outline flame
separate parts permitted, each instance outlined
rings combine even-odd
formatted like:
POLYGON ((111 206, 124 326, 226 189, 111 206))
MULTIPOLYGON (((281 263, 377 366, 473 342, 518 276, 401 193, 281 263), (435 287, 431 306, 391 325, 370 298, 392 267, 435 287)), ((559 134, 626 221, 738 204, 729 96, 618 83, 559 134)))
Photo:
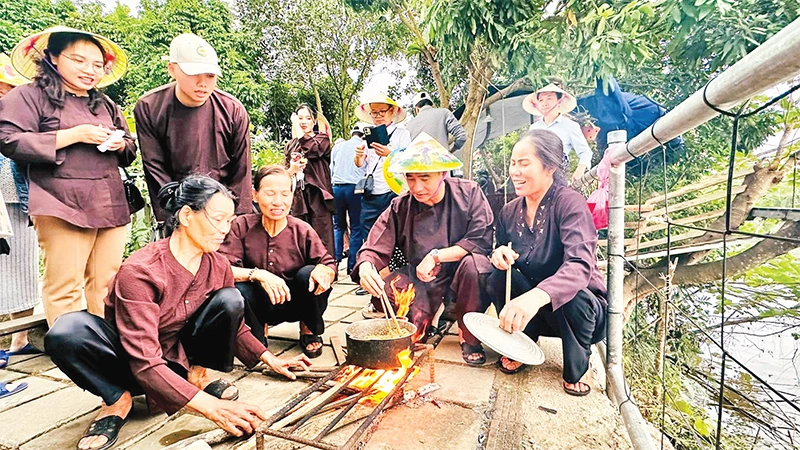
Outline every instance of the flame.
MULTIPOLYGON (((362 373, 347 386, 362 390, 368 388, 372 385, 369 393, 360 401, 377 404, 381 402, 401 380, 413 363, 410 350, 404 350, 397 355, 402 367, 391 371, 381 370, 364 369, 362 373)), ((362 368, 350 365, 340 375, 336 380, 345 380, 362 368)), ((408 381, 419 372, 419 368, 415 367, 412 374, 409 375, 408 381)))
POLYGON ((397 314, 396 312, 397 317, 406 317, 415 298, 415 289, 413 284, 411 282, 405 289, 397 291, 396 284, 402 277, 396 276, 390 283, 394 296, 395 303, 398 307, 397 314))

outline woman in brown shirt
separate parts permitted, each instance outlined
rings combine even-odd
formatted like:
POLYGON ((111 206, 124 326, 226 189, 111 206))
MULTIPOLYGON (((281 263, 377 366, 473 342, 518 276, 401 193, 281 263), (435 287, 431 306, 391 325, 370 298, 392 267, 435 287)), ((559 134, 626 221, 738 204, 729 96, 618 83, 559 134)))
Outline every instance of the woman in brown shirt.
POLYGON ((44 260, 43 305, 50 326, 61 314, 81 309, 84 295, 89 312, 101 316, 109 282, 120 266, 126 241, 126 226, 130 221, 130 213, 118 167, 129 166, 136 156, 136 146, 118 106, 98 90, 96 86, 109 84, 119 78, 111 76, 126 59, 118 47, 103 37, 84 32, 58 27, 26 38, 12 51, 12 61, 26 76, 25 68, 30 69, 33 83, 13 89, 0 103, 0 152, 27 168, 30 182, 29 213, 33 221, 44 260), (117 130, 123 131, 121 138, 111 135, 117 130), (105 151, 97 147, 108 140, 105 151))
POLYGON ((324 331, 325 325, 322 317, 326 309, 331 286, 336 272, 336 261, 326 249, 316 232, 309 224, 288 215, 292 204, 292 181, 287 170, 279 166, 269 166, 259 169, 253 178, 255 188, 253 194, 262 213, 240 216, 232 223, 232 228, 220 250, 230 260, 237 288, 245 298, 247 310, 245 320, 257 338, 266 345, 266 326, 295 321, 300 321, 300 343, 304 353, 312 359, 322 354, 322 340, 320 336, 324 331))
POLYGON ((235 218, 232 194, 218 182, 206 176, 191 176, 181 182, 167 183, 159 194, 160 206, 171 215, 170 220, 176 228, 171 237, 150 244, 129 257, 113 280, 111 290, 105 302, 105 320, 83 311, 66 314, 57 321, 45 337, 45 347, 58 367, 79 386, 104 399, 99 414, 78 445, 79 449, 107 448, 112 445, 132 406, 132 395, 146 394, 151 402, 171 415, 185 407, 204 416, 232 434, 251 433, 266 415, 257 407, 234 402, 239 394, 236 388, 224 380, 212 380, 206 368, 227 372, 232 370, 234 355, 251 368, 260 361, 293 380, 289 367, 307 368, 308 360, 303 355, 290 359, 276 358, 255 338, 243 321, 244 301, 235 287, 228 260, 216 253, 235 218))
MULTIPOLYGON (((584 197, 566 185, 561 170, 563 151, 561 140, 555 133, 545 130, 534 130, 524 134, 513 148, 509 173, 518 198, 507 204, 502 210, 496 222, 496 241, 498 246, 491 255, 491 261, 496 269, 487 282, 490 298, 496 299, 501 327, 510 332, 521 330, 535 340, 540 336, 561 337, 564 357, 563 368, 564 389, 568 394, 581 396, 590 393, 590 386, 579 381, 588 369, 591 344, 599 342, 605 335, 605 319, 607 307, 605 283, 596 266, 595 251, 597 243, 596 231, 584 197), (504 306, 506 270, 512 265, 511 301, 504 306)), ((498 363, 501 370, 507 373, 517 372, 524 366, 503 356, 498 363)))
POLYGON ((314 127, 316 123, 314 112, 308 104, 301 104, 295 111, 303 136, 290 140, 285 149, 285 155, 289 173, 297 180, 291 214, 296 217, 310 224, 316 231, 330 254, 334 256, 333 213, 335 209, 331 183, 331 149, 330 138, 327 134, 314 132, 314 127))

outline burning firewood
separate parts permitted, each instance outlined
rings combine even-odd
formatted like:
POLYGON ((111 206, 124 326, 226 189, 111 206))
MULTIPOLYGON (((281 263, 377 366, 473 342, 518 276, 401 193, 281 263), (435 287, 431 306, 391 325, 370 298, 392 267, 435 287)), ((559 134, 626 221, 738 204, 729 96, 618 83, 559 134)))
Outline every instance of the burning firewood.
POLYGON ((415 298, 415 290, 414 286, 411 282, 405 289, 399 290, 396 287, 397 282, 402 278, 398 275, 389 283, 394 295, 395 303, 398 307, 397 314, 398 317, 406 317, 415 298))

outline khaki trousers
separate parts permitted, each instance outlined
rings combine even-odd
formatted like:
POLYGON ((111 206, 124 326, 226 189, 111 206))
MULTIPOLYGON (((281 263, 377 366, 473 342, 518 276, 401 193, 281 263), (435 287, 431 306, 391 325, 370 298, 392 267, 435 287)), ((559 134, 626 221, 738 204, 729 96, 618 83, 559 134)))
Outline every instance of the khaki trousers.
POLYGON ((112 228, 94 229, 79 228, 61 219, 49 216, 34 216, 33 220, 44 262, 44 276, 42 292, 42 300, 48 324, 50 327, 58 317, 68 312, 82 310, 82 297, 85 297, 88 311, 103 318, 104 312, 104 300, 108 292, 109 284, 121 265, 127 234, 126 226, 112 228))

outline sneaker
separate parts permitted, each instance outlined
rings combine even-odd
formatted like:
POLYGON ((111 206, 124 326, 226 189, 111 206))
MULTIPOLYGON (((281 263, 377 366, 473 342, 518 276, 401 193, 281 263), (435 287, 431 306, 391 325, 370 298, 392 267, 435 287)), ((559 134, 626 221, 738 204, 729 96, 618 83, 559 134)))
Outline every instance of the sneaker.
POLYGON ((373 303, 369 303, 368 305, 364 307, 361 311, 362 316, 366 319, 373 319, 384 318, 385 314, 376 310, 372 304, 373 303))

